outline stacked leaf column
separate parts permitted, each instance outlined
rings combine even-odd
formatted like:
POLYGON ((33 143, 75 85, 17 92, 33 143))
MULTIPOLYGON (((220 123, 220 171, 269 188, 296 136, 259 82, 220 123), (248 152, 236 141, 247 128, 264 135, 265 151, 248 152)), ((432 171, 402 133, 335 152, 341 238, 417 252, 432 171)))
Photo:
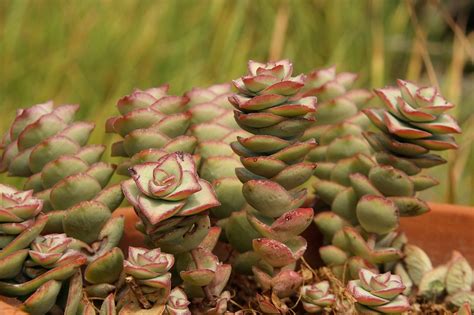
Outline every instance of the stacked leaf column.
MULTIPOLYGON (((306 189, 296 189, 311 177, 316 166, 314 163, 304 161, 307 153, 317 145, 313 139, 305 142, 298 141, 313 120, 309 116, 315 109, 316 98, 310 97, 291 99, 304 87, 303 75, 292 77, 292 64, 286 60, 265 64, 249 61, 249 73, 233 82, 239 93, 229 98, 236 109, 235 118, 240 127, 253 135, 248 137, 240 137, 230 145, 235 153, 239 155, 244 168, 236 168, 237 177, 243 182, 242 193, 250 206, 246 214, 251 225, 262 236, 252 240, 253 250, 261 261, 252 268, 256 279, 265 290, 272 289, 278 296, 288 296, 293 294, 303 282, 301 276, 293 270, 295 262, 304 254, 307 244, 305 239, 299 236, 311 222, 313 215, 313 210, 309 208, 300 208, 306 200, 306 189)), ((229 229, 236 228, 229 223, 229 229)))

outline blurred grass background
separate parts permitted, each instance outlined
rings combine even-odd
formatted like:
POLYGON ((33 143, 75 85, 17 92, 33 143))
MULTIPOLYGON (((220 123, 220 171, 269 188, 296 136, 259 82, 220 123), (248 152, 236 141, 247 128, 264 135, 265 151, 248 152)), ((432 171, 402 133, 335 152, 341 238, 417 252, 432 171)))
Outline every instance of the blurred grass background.
MULTIPOLYGON (((297 72, 307 72, 311 69, 336 64, 339 71, 352 71, 360 73, 359 85, 371 88, 394 84, 396 78, 403 78, 439 86, 444 96, 458 105, 453 114, 460 120, 464 134, 458 137, 460 150, 445 155, 449 163, 430 172, 443 183, 423 195, 427 200, 474 205, 474 61, 473 0, 446 1, 318 0, 165 0, 119 1, 74 0, 70 1, 48 0, 1 0, 0 5, 0 133, 5 130, 15 115, 15 109, 52 99, 59 103, 78 103, 82 106, 78 117, 98 123, 92 141, 110 144, 113 139, 103 133, 105 119, 114 114, 116 100, 136 87, 145 88, 170 83, 172 93, 180 94, 193 87, 228 81, 244 73, 247 59, 264 60, 282 58, 292 58, 297 72)), ((12 182, 11 178, 0 175, 0 181, 12 182)))

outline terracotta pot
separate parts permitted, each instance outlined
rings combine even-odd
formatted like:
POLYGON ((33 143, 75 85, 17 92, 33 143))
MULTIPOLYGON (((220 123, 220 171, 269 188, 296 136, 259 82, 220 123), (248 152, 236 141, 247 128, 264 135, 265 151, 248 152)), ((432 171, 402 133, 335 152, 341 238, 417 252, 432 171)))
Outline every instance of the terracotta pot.
MULTIPOLYGON (((407 235, 411 243, 419 246, 425 250, 433 261, 434 265, 440 264, 447 261, 451 254, 452 250, 459 250, 468 260, 474 267, 474 208, 472 207, 444 204, 439 204, 431 203, 430 205, 432 210, 428 213, 417 217, 406 218, 402 218, 401 223, 401 227, 407 235)), ((125 223, 125 233, 119 247, 126 253, 128 246, 145 246, 143 235, 137 231, 134 226, 138 219, 132 208, 122 208, 115 211, 113 216, 123 216, 126 218, 125 223)), ((310 228, 304 234, 305 238, 309 240, 306 258, 312 265, 320 265, 318 250, 322 243, 322 236, 312 223, 310 228)), ((0 296, 0 314, 11 315, 26 314, 2 301, 0 296)))

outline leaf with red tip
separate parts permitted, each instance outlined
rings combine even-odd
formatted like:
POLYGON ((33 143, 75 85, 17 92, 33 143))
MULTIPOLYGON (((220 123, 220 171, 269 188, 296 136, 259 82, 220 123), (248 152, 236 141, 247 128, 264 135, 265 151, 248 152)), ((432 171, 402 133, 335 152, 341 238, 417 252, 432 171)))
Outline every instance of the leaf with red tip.
MULTIPOLYGON (((390 133, 395 135, 401 138, 411 139, 415 139, 424 138, 432 136, 430 132, 411 127, 410 125, 399 120, 388 112, 384 112, 384 121, 390 133)), ((417 124, 411 122, 415 125, 417 124)))
POLYGON ((296 238, 288 240, 284 243, 275 240, 263 238, 258 238, 253 240, 253 248, 261 258, 265 260, 269 264, 274 267, 282 267, 290 264, 294 262, 300 258, 304 253, 306 249, 307 244, 304 238, 298 236, 296 238))
POLYGON ((162 221, 171 217, 179 212, 183 208, 187 201, 175 201, 155 200, 142 195, 137 200, 140 213, 144 215, 150 223, 154 225, 162 221))
POLYGON ((155 102, 151 106, 151 108, 162 113, 166 115, 170 115, 179 113, 183 111, 186 105, 189 101, 189 97, 177 96, 162 96, 155 102))
POLYGON ((259 92, 272 85, 276 83, 280 80, 279 79, 273 76, 269 75, 258 75, 254 76, 251 76, 243 77, 242 80, 243 83, 248 90, 255 93, 259 92))
POLYGON ((182 208, 177 215, 182 216, 187 216, 195 214, 206 210, 213 207, 219 206, 220 204, 211 185, 206 181, 199 179, 199 185, 201 186, 201 190, 193 194, 188 197, 185 204, 182 208))
POLYGON ((396 298, 388 303, 381 305, 377 306, 373 306, 372 308, 380 312, 385 313, 401 313, 410 310, 411 308, 408 298, 402 295, 398 295, 396 298))
POLYGON ((413 122, 412 124, 430 133, 437 134, 460 133, 461 133, 461 129, 456 120, 452 116, 447 114, 440 115, 436 120, 429 122, 421 123, 417 123, 413 122))
POLYGON ((267 153, 276 152, 287 147, 293 143, 291 141, 285 140, 275 136, 265 135, 255 135, 247 138, 239 137, 237 139, 239 143, 247 149, 253 152, 262 153, 267 153))
POLYGON ((284 120, 284 118, 280 116, 269 113, 261 112, 245 114, 238 111, 234 111, 235 117, 238 123, 249 127, 258 128, 268 127, 276 124, 284 120))
POLYGON ((123 97, 118 101, 117 106, 119 112, 123 115, 135 110, 148 107, 156 101, 155 97, 149 93, 142 91, 136 91, 131 94, 123 97))
POLYGON ((405 101, 400 97, 399 99, 398 97, 398 107, 402 115, 408 120, 414 122, 427 122, 435 120, 438 117, 436 116, 426 112, 421 108, 416 109, 412 107, 405 101))
POLYGON ((56 136, 49 138, 39 144, 35 146, 31 153, 29 160, 29 165, 31 170, 36 173, 40 172, 48 162, 52 161, 63 155, 71 155, 76 153, 80 150, 80 146, 76 143, 68 138, 61 136, 56 136))
POLYGON ((264 95, 260 95, 250 99, 244 103, 239 105, 239 109, 247 111, 258 111, 266 109, 283 103, 287 100, 287 97, 281 95, 275 94, 268 94, 264 95))
POLYGON ((264 95, 272 94, 276 94, 280 95, 289 96, 295 95, 304 85, 303 83, 292 81, 283 81, 274 84, 266 88, 262 91, 260 93, 264 95))
POLYGON ((137 129, 147 128, 161 120, 165 116, 160 113, 149 108, 140 108, 142 109, 135 110, 117 118, 113 122, 113 130, 119 134, 124 137, 131 132, 137 129))
POLYGON ((266 216, 273 217, 278 217, 290 210, 297 208, 303 204, 306 193, 306 190, 290 193, 280 185, 270 180, 250 180, 243 185, 242 193, 249 204, 266 216))

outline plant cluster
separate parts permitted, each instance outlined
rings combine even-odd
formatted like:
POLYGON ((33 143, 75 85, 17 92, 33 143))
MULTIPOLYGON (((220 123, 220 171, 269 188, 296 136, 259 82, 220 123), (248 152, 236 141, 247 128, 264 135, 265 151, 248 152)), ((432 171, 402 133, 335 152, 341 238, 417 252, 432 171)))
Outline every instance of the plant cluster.
POLYGON ((383 107, 368 108, 374 97, 370 91, 353 88, 357 75, 350 73, 337 73, 333 67, 294 76, 292 62, 283 60, 269 63, 249 62, 247 74, 228 84, 193 89, 181 96, 168 95, 168 86, 135 91, 117 102, 118 116, 106 120, 106 131, 121 137, 112 146, 112 156, 121 157, 118 166, 100 161, 106 146, 86 144, 95 125, 85 122, 74 122, 77 105, 55 106, 50 102, 19 111, 1 143, 0 170, 12 176, 27 177, 22 190, 0 183, 0 295, 15 297, 21 309, 33 314, 243 314, 260 312, 275 314, 336 312, 341 313, 394 314, 421 309, 427 303, 438 303, 459 310, 458 314, 468 314, 474 303, 472 286, 473 271, 464 257, 456 251, 449 263, 433 268, 429 257, 419 248, 409 243, 399 226, 399 217, 419 215, 429 211, 429 205, 417 197, 415 193, 438 184, 435 179, 420 173, 422 169, 445 163, 441 156, 429 152, 457 148, 452 133, 459 133, 460 129, 454 119, 444 112, 453 107, 433 87, 421 87, 399 79, 398 86, 375 90, 383 107), (143 244, 129 244, 126 256, 118 246, 124 232, 124 217, 111 215, 125 199, 139 218, 135 228, 143 234, 143 244), (303 259, 309 241, 302 235, 314 222, 326 239, 319 253, 326 266, 316 270, 303 259), (120 183, 109 185, 113 173, 121 174, 120 183), (370 131, 370 121, 380 132, 370 131))

